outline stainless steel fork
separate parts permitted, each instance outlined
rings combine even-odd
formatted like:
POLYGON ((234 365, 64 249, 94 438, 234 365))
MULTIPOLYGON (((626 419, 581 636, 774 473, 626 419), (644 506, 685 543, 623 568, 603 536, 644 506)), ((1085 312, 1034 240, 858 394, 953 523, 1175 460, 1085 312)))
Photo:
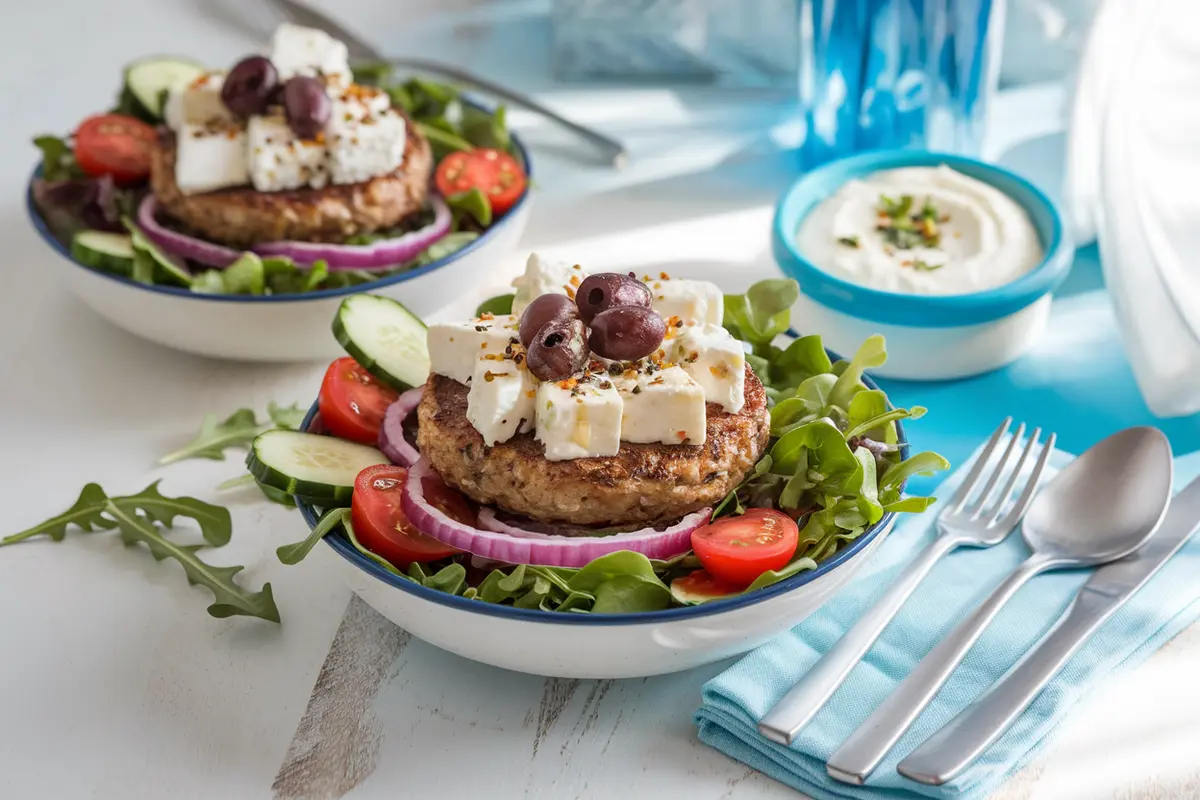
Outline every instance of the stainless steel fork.
POLYGON ((769 739, 787 745, 824 705, 863 657, 938 560, 958 547, 986 547, 1001 543, 1017 526, 1032 500, 1055 441, 1055 435, 1050 433, 1032 470, 1023 476, 1024 465, 1037 448, 1042 429, 1033 430, 995 501, 993 497, 1025 433, 1025 423, 1019 424, 995 464, 989 469, 988 465, 1008 431, 1013 419, 1007 417, 993 434, 962 483, 936 519, 939 535, 905 570, 879 601, 771 708, 758 724, 758 731, 769 739), (1009 508, 1009 499, 1024 476, 1024 482, 1017 500, 1009 508), (978 495, 973 494, 982 480, 983 486, 978 495))

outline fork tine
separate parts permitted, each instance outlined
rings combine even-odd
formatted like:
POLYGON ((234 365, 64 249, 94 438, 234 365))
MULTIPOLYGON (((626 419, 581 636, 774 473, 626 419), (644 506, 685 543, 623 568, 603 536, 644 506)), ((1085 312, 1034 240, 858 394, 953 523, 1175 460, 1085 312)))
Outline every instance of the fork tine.
POLYGON ((1005 467, 1009 461, 1017 445, 1023 436, 1027 425, 1022 421, 1009 439, 1008 443, 999 461, 989 477, 977 500, 967 508, 965 512, 972 513, 972 518, 977 518, 988 503, 998 482, 1005 472, 1005 467))
POLYGON ((1038 426, 1033 431, 1020 457, 996 502, 985 514, 980 514, 986 517, 985 522, 990 525, 998 518, 1003 511, 1030 454, 1037 446, 1042 430, 1038 426))
POLYGON ((966 477, 946 505, 944 513, 953 513, 957 511, 969 496, 997 445, 1008 429, 1012 421, 1012 417, 1006 417, 990 438, 966 477))
POLYGON ((1054 449, 1056 435, 1051 432, 1044 446, 1037 462, 1030 475, 1027 483, 1020 497, 1012 509, 999 524, 1012 528, 1020 521, 1031 502, 1036 492, 1040 476, 1045 467, 1048 460, 1054 449))

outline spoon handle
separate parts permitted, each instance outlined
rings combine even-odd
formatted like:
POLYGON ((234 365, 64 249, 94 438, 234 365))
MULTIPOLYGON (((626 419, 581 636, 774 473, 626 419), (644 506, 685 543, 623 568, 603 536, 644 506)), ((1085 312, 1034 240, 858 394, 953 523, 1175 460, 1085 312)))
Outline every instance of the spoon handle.
POLYGON ((1056 560, 1035 554, 1026 560, 998 586, 986 600, 938 643, 872 714, 842 745, 827 762, 827 773, 836 780, 861 785, 930 702, 987 627, 1011 597, 1032 577, 1057 565, 1056 560))
POLYGON ((794 737, 821 709, 867 652, 937 562, 961 542, 957 537, 944 535, 934 540, 902 573, 883 595, 766 714, 758 724, 758 729, 765 737, 784 744, 790 744, 794 737))

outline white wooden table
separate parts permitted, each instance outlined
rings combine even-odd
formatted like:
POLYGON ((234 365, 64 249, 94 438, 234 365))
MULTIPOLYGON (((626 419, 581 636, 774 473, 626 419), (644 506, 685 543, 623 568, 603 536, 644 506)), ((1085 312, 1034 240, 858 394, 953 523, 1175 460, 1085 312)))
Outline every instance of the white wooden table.
MULTIPOLYGON (((291 569, 275 560, 274 548, 305 533, 298 514, 247 495, 219 496, 213 487, 241 470, 237 459, 153 468, 157 457, 190 437, 206 412, 312 399, 323 365, 256 367, 190 358, 130 337, 91 315, 53 280, 51 258, 24 219, 22 188, 36 156, 28 138, 41 131, 63 131, 110 100, 123 63, 145 52, 181 52, 224 65, 260 45, 255 36, 228 23, 234 4, 117 0, 7 4, 0 27, 0 138, 0 240, 4 248, 0 278, 0 534, 19 530, 67 507, 87 480, 126 493, 162 476, 167 493, 191 494, 233 506, 235 540, 210 558, 248 566, 241 577, 249 586, 271 581, 284 625, 209 618, 205 591, 188 587, 178 569, 102 534, 0 549, 0 796, 18 798, 387 798, 449 795, 502 798, 785 798, 796 793, 697 743, 691 721, 702 683, 723 668, 717 665, 676 676, 626 681, 544 680, 474 664, 410 638, 349 595, 314 558, 291 569)), ((681 262, 733 289, 771 271, 765 232, 771 203, 795 169, 779 148, 795 138, 783 107, 768 100, 698 92, 553 90, 546 82, 544 3, 498 2, 486 14, 463 0, 401 14, 395 2, 324 2, 389 49, 470 62, 626 139, 634 164, 622 175, 574 159, 571 142, 533 124, 524 126, 536 149, 538 198, 523 248, 458 303, 463 310, 507 280, 529 249, 632 267, 681 262)), ((996 795, 1001 798, 1200 798, 1200 694, 1194 690, 1200 638, 1193 629, 1136 671, 1101 688, 1044 757, 996 795)), ((1058 92, 1010 98, 999 110, 990 148, 1053 189, 1060 160, 1058 92)))

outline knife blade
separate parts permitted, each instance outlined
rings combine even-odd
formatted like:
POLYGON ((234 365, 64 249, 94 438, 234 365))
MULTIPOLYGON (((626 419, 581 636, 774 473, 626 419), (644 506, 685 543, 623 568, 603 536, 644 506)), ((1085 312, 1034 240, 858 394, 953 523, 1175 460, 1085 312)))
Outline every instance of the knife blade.
POLYGON ((533 99, 454 66, 425 59, 399 59, 386 57, 380 51, 328 16, 294 0, 267 0, 271 5, 289 21, 307 27, 321 29, 346 44, 350 62, 365 62, 386 63, 441 75, 457 82, 469 85, 538 114, 583 138, 601 151, 612 166, 621 169, 628 163, 628 153, 621 143, 598 132, 567 119, 533 99))
POLYGON ((1176 554, 1200 527, 1200 478, 1196 478, 1174 497, 1162 526, 1142 548, 1129 557, 1097 569, 1076 595, 1075 600, 1051 630, 1004 677, 899 763, 897 770, 906 777, 930 785, 941 785, 955 778, 1007 729, 1081 646, 1176 554))

